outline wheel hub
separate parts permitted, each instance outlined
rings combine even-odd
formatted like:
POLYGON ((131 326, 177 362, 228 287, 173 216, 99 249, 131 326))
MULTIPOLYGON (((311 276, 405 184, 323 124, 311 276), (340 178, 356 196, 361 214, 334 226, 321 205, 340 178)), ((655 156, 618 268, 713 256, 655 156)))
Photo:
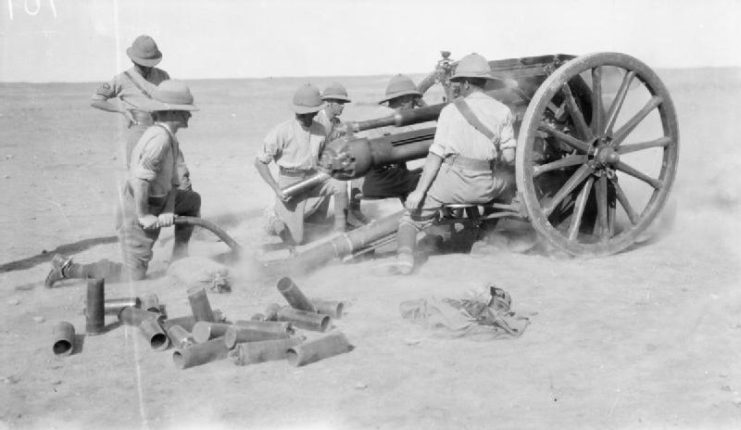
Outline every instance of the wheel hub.
POLYGON ((606 166, 615 166, 619 162, 620 158, 619 154, 610 146, 603 146, 596 149, 595 160, 599 163, 606 166))

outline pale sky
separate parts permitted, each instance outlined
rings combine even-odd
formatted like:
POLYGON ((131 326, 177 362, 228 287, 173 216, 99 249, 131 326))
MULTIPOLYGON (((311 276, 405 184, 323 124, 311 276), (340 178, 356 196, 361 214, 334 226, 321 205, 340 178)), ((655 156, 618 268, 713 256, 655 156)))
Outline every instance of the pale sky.
POLYGON ((491 60, 556 53, 581 54, 600 51, 618 51, 633 55, 655 68, 668 67, 741 66, 741 0, 375 0, 264 0, 0 0, 0 81, 69 82, 105 80, 131 65, 124 52, 138 34, 150 34, 157 42, 164 56, 161 67, 180 79, 300 76, 361 75, 426 72, 432 69, 442 50, 451 50, 455 59, 476 51, 491 60))

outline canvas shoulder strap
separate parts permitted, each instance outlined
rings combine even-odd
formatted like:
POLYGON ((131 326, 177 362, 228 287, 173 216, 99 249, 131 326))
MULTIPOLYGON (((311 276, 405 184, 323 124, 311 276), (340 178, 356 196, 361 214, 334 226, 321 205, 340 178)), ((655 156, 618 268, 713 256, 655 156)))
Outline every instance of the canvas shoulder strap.
POLYGON ((499 158, 500 150, 500 146, 499 137, 485 125, 481 121, 474 113, 463 98, 459 98, 454 101, 454 104, 461 114, 471 126, 488 138, 495 145, 497 156, 499 158))
POLYGON ((144 89, 134 76, 127 70, 128 71, 124 71, 125 76, 130 80, 141 93, 145 96, 150 99, 152 99, 152 97, 150 93, 144 89))
POLYGON ((177 148, 177 152, 175 144, 177 140, 174 134, 170 130, 169 128, 161 124, 157 123, 153 125, 160 127, 165 130, 169 138, 168 142, 172 153, 173 159, 173 165, 176 172, 177 170, 178 155, 179 149, 179 145, 177 148))

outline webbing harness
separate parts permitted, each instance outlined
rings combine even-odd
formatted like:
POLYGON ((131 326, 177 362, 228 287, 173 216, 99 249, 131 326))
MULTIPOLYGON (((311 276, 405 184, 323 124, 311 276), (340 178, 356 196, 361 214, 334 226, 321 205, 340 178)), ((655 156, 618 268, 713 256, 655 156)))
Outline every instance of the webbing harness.
POLYGON ((469 124, 486 137, 494 144, 496 152, 496 161, 499 161, 501 153, 499 136, 493 132, 485 125, 481 121, 474 113, 463 97, 454 100, 454 104, 463 117, 464 117, 469 124))

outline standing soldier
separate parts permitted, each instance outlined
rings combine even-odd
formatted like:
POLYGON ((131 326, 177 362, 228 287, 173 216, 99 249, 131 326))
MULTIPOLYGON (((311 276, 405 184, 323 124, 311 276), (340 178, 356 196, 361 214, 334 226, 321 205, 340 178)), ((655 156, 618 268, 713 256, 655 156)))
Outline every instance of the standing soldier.
POLYGON ((514 161, 516 145, 513 126, 514 116, 508 107, 483 92, 487 79, 492 79, 490 66, 485 58, 477 54, 471 54, 460 60, 451 81, 460 87, 461 97, 441 110, 433 143, 430 148, 419 183, 406 199, 406 212, 400 220, 397 240, 398 244, 397 259, 391 270, 398 274, 410 274, 414 268, 414 256, 417 232, 432 224, 438 212, 444 204, 485 204, 496 198, 513 192, 514 181, 511 167, 514 161))
POLYGON ((315 214, 326 214, 330 198, 334 195, 334 219, 336 231, 345 231, 348 200, 346 185, 339 181, 329 178, 298 196, 290 198, 283 194, 282 189, 310 177, 317 173, 316 167, 321 149, 326 139, 326 130, 322 125, 314 120, 323 104, 319 90, 311 84, 305 84, 296 91, 293 98, 294 117, 277 125, 268 133, 256 157, 254 164, 259 174, 275 193, 276 199, 274 210, 270 215, 269 226, 270 231, 280 236, 283 241, 291 245, 301 244, 304 240, 304 220, 315 214), (273 160, 278 167, 278 180, 274 178, 268 167, 273 160))
MULTIPOLYGON (((44 282, 48 288, 61 279, 74 278, 103 278, 111 282, 129 279, 139 280, 144 278, 153 254, 152 249, 162 227, 172 226, 176 215, 199 217, 201 202, 200 195, 194 192, 178 189, 177 161, 180 154, 179 143, 175 135, 180 128, 187 128, 192 111, 196 110, 190 90, 185 84, 179 81, 165 80, 151 92, 152 99, 140 105, 140 109, 152 113, 153 123, 144 133, 132 152, 131 163, 117 216, 119 240, 124 260, 124 264, 103 260, 89 264, 74 264, 71 258, 56 254, 52 261, 52 268, 44 282)), ((175 225, 172 260, 185 257, 193 226, 175 225)))
MULTIPOLYGON (((153 119, 150 113, 142 109, 142 105, 152 100, 152 93, 161 82, 170 79, 168 73, 161 69, 155 67, 162 59, 162 54, 153 39, 147 35, 140 35, 134 41, 131 47, 127 49, 126 53, 133 63, 133 67, 113 77, 111 81, 103 84, 98 88, 92 98, 91 106, 104 111, 123 114, 127 125, 125 136, 125 162, 128 169, 131 159, 131 152, 147 128, 153 124, 153 119), (118 98, 121 103, 117 105, 108 100, 118 98)), ((191 188, 188 169, 183 158, 177 161, 182 190, 191 188)))

